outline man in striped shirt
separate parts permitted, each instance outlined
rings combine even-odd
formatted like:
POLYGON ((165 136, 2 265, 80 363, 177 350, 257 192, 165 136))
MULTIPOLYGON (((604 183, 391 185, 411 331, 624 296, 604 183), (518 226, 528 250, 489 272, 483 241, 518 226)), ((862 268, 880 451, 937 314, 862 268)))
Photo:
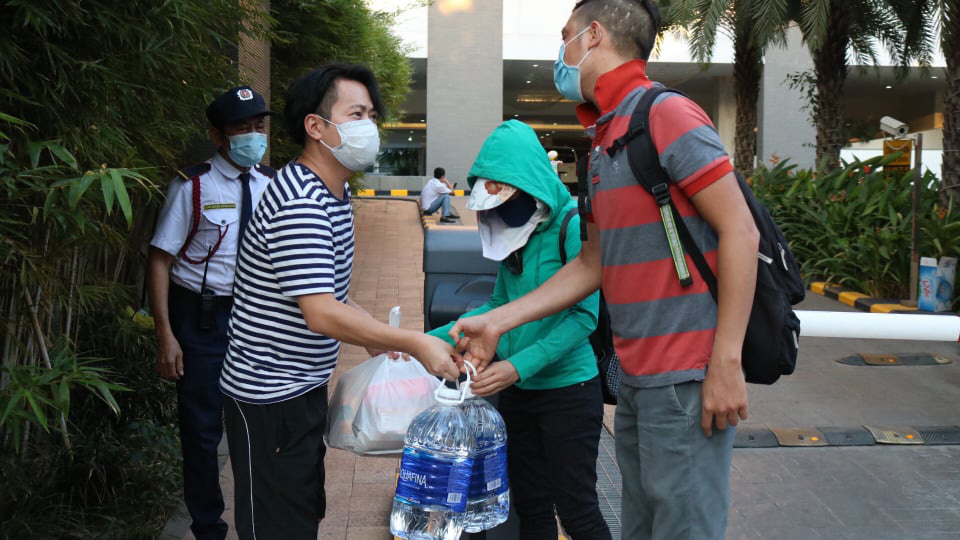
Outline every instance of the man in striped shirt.
POLYGON ((367 67, 333 64, 320 67, 294 82, 286 93, 285 128, 302 147, 300 156, 283 167, 265 191, 243 236, 238 262, 230 327, 230 342, 221 377, 227 431, 235 483, 236 528, 240 538, 316 539, 318 523, 325 513, 323 438, 327 407, 327 385, 339 355, 341 341, 366 347, 371 356, 387 350, 411 353, 432 373, 454 379, 458 374, 454 350, 441 340, 378 322, 348 297, 354 253, 354 224, 347 179, 371 165, 380 147, 376 119, 384 111, 376 79, 367 67))
POLYGON ((623 479, 622 534, 625 539, 723 539, 726 525, 729 471, 735 427, 747 414, 747 398, 740 356, 755 287, 759 235, 718 136, 706 114, 694 102, 671 93, 660 96, 651 108, 649 128, 662 165, 672 180, 671 195, 694 238, 719 280, 718 304, 701 278, 688 287, 680 286, 655 199, 633 177, 625 152, 606 153, 614 141, 626 132, 631 115, 644 92, 655 84, 646 77, 646 62, 658 31, 659 13, 652 0, 580 0, 562 31, 563 44, 555 68, 555 83, 563 96, 582 103, 576 113, 593 138, 589 167, 588 235, 579 256, 533 293, 479 317, 461 320, 450 332, 456 340, 461 332, 471 338, 466 347, 470 356, 484 361, 492 356, 497 340, 505 331, 570 306, 602 286, 610 311, 614 340, 623 369, 615 423, 617 455, 623 479))

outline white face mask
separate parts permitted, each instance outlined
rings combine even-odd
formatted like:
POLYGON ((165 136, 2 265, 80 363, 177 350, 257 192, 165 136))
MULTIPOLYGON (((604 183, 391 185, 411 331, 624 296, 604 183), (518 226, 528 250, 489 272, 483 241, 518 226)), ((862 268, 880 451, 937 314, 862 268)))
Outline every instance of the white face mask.
POLYGON ((374 163, 378 154, 380 143, 378 129, 376 123, 369 119, 346 122, 338 124, 319 116, 325 121, 336 126, 342 143, 336 147, 331 147, 321 140, 320 142, 329 149, 337 160, 347 169, 354 172, 362 171, 374 163))
POLYGON ((503 261, 513 252, 526 245, 530 237, 540 223, 549 217, 549 207, 537 199, 537 209, 525 225, 517 227, 511 227, 506 224, 495 210, 487 210, 478 212, 477 217, 482 247, 483 256, 488 259, 496 261, 503 261))

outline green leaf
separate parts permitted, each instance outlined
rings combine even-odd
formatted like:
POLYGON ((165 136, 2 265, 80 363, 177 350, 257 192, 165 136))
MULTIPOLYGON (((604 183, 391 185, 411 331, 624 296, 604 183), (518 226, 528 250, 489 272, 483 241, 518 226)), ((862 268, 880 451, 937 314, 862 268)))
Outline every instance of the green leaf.
POLYGON ((70 401, 70 391, 69 384, 63 380, 57 385, 58 399, 58 407, 65 418, 69 415, 70 401))
POLYGON ((76 179, 70 184, 70 188, 68 194, 68 205, 71 210, 74 210, 85 193, 96 179, 98 175, 88 172, 81 177, 76 179))
MULTIPOLYGON (((7 419, 15 408, 20 405, 23 400, 23 394, 18 392, 13 394, 7 403, 3 413, 0 417, 0 426, 5 425, 7 419)), ((17 423, 15 418, 13 424, 17 423)))
POLYGON ((114 205, 114 197, 115 193, 113 175, 108 176, 104 175, 100 175, 100 184, 103 195, 105 207, 108 215, 112 215, 112 209, 114 205))
POLYGON ((117 200, 129 226, 131 226, 133 217, 131 204, 123 178, 120 171, 116 169, 110 169, 109 172, 112 179, 117 200))
POLYGON ((42 428, 46 431, 49 431, 47 417, 31 392, 27 391, 24 391, 24 396, 34 413, 37 421, 42 428))
POLYGON ((27 141, 27 147, 32 169, 33 168, 37 168, 39 164, 40 154, 43 148, 43 143, 33 142, 35 141, 27 141))
POLYGON ((52 143, 47 144, 47 148, 58 158, 73 169, 78 170, 78 163, 74 156, 62 146, 59 144, 51 142, 52 143))
POLYGON ((50 189, 47 193, 44 203, 43 208, 43 218, 45 222, 48 219, 51 209, 58 193, 58 190, 50 189))

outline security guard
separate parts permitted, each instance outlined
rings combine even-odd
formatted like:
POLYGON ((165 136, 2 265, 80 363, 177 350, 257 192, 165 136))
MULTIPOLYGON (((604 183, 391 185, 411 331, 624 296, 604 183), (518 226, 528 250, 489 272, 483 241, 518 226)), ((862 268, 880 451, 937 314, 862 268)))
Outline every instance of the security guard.
POLYGON ((246 225, 264 190, 275 174, 274 170, 259 164, 267 146, 265 119, 270 113, 263 97, 246 85, 229 90, 215 99, 206 110, 210 138, 219 151, 204 163, 180 170, 170 185, 148 256, 150 301, 155 322, 158 345, 157 368, 161 377, 177 382, 179 421, 183 457, 184 499, 192 520, 191 528, 197 540, 225 538, 228 528, 221 516, 225 506, 220 486, 217 449, 222 435, 222 396, 219 386, 220 372, 228 343, 227 332, 238 249, 246 225))

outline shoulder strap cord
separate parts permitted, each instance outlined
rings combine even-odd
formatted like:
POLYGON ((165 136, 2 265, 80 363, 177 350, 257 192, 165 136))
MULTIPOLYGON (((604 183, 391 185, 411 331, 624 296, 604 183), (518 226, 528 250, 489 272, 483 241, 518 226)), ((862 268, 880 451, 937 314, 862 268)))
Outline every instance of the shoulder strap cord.
MULTIPOLYGON (((181 249, 178 254, 178 257, 191 264, 207 264, 212 255, 216 253, 229 229, 229 223, 225 228, 220 230, 220 235, 215 245, 208 249, 208 253, 204 258, 196 260, 189 257, 186 253, 189 246, 197 233, 199 226, 201 211, 201 188, 200 175, 191 177, 192 187, 192 203, 193 207, 192 224, 191 229, 181 249)), ((182 177, 187 178, 182 171, 177 171, 182 177)))

